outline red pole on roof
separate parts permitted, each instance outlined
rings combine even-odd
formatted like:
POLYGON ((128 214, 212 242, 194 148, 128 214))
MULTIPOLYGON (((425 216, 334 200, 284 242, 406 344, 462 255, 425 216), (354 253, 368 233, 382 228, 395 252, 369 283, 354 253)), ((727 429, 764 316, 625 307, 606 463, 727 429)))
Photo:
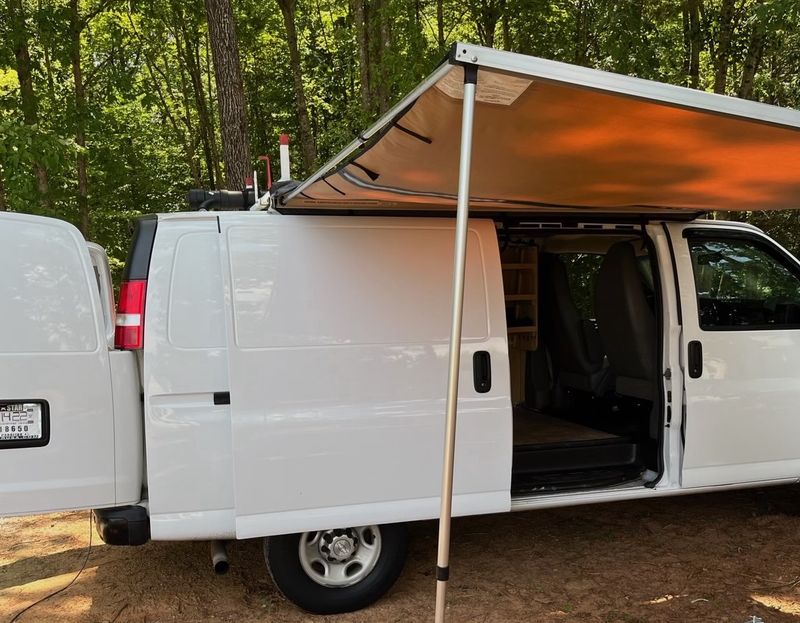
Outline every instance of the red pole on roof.
POLYGON ((279 181, 287 181, 291 179, 290 170, 289 139, 289 135, 284 133, 280 134, 280 171, 281 173, 279 181))

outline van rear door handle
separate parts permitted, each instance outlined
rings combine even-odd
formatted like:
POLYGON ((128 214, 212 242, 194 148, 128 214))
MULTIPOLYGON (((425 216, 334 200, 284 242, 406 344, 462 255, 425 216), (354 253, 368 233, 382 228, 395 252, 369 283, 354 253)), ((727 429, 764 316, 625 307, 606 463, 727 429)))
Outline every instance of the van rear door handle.
POLYGON ((703 353, 701 341, 694 340, 689 342, 688 347, 688 370, 690 378, 698 378, 702 376, 703 370, 703 353))
POLYGON ((477 393, 486 393, 490 391, 491 387, 491 364, 490 353, 487 351, 476 351, 473 355, 473 372, 474 386, 477 393))
POLYGON ((230 394, 229 390, 224 392, 214 392, 213 397, 213 405, 230 405, 230 394))

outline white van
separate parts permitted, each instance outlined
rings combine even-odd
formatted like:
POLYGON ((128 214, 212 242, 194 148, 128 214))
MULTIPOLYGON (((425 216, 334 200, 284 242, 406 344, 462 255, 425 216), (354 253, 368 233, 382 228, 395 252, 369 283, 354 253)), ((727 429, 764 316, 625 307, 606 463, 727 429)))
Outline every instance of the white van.
MULTIPOLYGON (((155 540, 264 538, 268 566, 280 591, 301 607, 320 614, 363 608, 387 591, 400 573, 407 548, 404 523, 438 516, 448 348, 453 221, 445 218, 287 215, 259 212, 187 212, 138 219, 114 319, 108 269, 102 249, 86 243, 74 227, 56 219, 0 213, 2 321, 0 331, 0 515, 94 508, 99 533, 110 544, 133 545, 155 540)), ((800 262, 756 228, 742 223, 684 219, 603 218, 574 214, 545 221, 474 219, 469 226, 453 513, 461 516, 797 482, 800 472, 800 262)))

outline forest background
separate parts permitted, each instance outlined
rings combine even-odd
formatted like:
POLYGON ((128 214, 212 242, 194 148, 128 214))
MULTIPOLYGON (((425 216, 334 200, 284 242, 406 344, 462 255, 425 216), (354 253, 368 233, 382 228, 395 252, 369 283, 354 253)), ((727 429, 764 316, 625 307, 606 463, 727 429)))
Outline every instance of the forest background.
MULTIPOLYGON (((280 132, 292 135, 293 176, 300 180, 341 148, 440 63, 452 42, 459 40, 788 107, 800 108, 800 4, 794 0, 267 0, 0 0, 0 209, 49 215, 73 221, 89 239, 105 246, 117 275, 127 252, 131 219, 141 214, 184 209, 188 188, 240 188, 262 153, 276 157, 280 132)), ((727 214, 756 224, 800 255, 800 218, 793 212, 727 214)))

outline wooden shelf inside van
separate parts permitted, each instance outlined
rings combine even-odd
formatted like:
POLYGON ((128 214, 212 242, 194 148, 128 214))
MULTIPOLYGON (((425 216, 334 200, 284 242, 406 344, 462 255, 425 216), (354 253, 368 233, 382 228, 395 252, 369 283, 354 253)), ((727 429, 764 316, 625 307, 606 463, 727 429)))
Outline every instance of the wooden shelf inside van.
POLYGON ((528 352, 538 349, 538 250, 534 245, 525 243, 506 246, 501 252, 501 263, 506 314, 508 326, 507 331, 510 363, 512 403, 516 404, 524 400, 525 378, 525 371, 528 352))

